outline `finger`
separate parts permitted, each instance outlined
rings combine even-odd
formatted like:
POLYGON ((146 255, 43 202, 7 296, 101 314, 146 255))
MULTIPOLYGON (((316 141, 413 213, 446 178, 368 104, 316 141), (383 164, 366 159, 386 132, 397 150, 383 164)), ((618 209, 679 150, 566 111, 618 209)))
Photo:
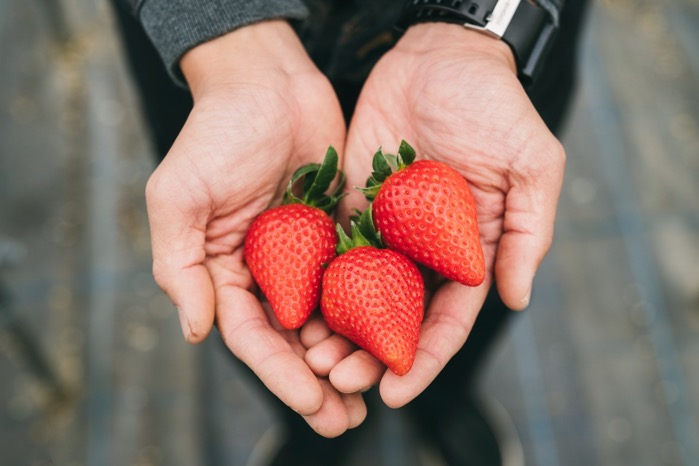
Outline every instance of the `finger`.
MULTIPOLYGON (((334 438, 344 433, 348 428, 350 424, 350 416, 346 405, 342 397, 330 384, 327 380, 320 380, 320 385, 322 388, 323 402, 319 409, 312 414, 303 416, 311 428, 320 435, 329 438, 334 438)), ((356 400, 353 400, 352 408, 356 409, 356 400)))
POLYGON ((410 371, 403 376, 398 376, 388 370, 381 380, 379 391, 383 400, 389 407, 396 408, 403 406, 419 395, 437 376, 448 362, 464 344, 472 328, 479 311, 485 300, 489 284, 487 279, 483 284, 477 287, 469 287, 453 282, 448 282, 438 290, 431 302, 421 329, 416 358, 410 371))
POLYGON ((348 394, 365 392, 374 385, 378 383, 382 376, 386 371, 386 366, 377 359, 367 352, 363 350, 358 350, 337 364, 331 371, 329 375, 330 382, 339 392, 348 394))
POLYGON ((178 310, 184 336, 187 341, 194 343, 204 340, 212 328, 214 317, 214 292, 209 272, 203 264, 206 254, 204 249, 207 215, 206 208, 198 209, 196 198, 181 195, 184 190, 175 188, 167 177, 153 175, 149 181, 146 189, 148 216, 150 226, 153 256, 153 274, 156 282, 171 300, 178 310))
POLYGON ((260 303, 266 315, 268 321, 272 329, 278 333, 289 345, 294 353, 303 360, 307 350, 301 342, 299 338, 299 331, 296 329, 287 329, 280 324, 268 301, 263 300, 260 303))
POLYGON ((279 332, 272 328, 257 298, 245 289, 231 286, 219 287, 217 313, 217 325, 227 347, 254 372, 271 392, 292 409, 303 415, 311 415, 317 413, 324 404, 324 391, 315 376, 300 356, 296 354, 290 345, 279 332))
POLYGON ((318 376, 323 377, 328 376, 333 367, 353 352, 356 348, 354 344, 342 336, 337 334, 333 334, 328 338, 309 348, 305 355, 304 359, 313 372, 318 376))
POLYGON ((314 346, 331 336, 333 333, 327 325, 322 317, 318 313, 314 313, 302 327, 300 333, 300 342, 307 348, 314 346))
POLYGON ((354 393, 352 394, 341 394, 341 397, 345 405, 348 415, 348 428, 351 429, 358 427, 366 419, 367 413, 367 407, 365 402, 361 393, 354 393))
POLYGON ((551 247, 553 238, 556 209, 563 179, 565 156, 561 144, 552 144, 552 155, 543 159, 549 161, 544 168, 532 165, 528 171, 523 171, 525 178, 522 182, 513 186, 506 196, 505 213, 503 227, 504 231, 498 245, 495 264, 495 272, 498 291, 504 303, 513 310, 525 309, 530 303, 533 278, 540 264, 551 247))

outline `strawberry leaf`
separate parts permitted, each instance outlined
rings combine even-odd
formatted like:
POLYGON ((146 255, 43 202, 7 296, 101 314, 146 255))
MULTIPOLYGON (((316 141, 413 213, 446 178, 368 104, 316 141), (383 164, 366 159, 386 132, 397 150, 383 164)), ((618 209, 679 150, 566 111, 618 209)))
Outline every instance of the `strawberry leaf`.
POLYGON ((382 183, 377 181, 371 176, 366 183, 366 187, 354 187, 363 194, 368 201, 373 201, 381 187, 382 183))
POLYGON ((306 192, 304 198, 307 201, 312 201, 324 195, 325 193, 336 176, 338 168, 338 157, 337 153, 333 147, 329 145, 324 159, 317 171, 313 181, 306 192))
POLYGON ((384 153, 381 148, 375 153, 372 162, 372 174, 367 180, 364 187, 356 187, 356 189, 363 193, 366 199, 372 202, 377 195, 382 183, 395 172, 405 168, 413 162, 416 157, 416 153, 412 146, 402 139, 397 155, 384 153))
POLYGON ((377 231, 373 222, 372 211, 371 206, 361 212, 355 223, 356 223, 359 233, 373 246, 382 247, 382 243, 380 235, 380 232, 377 231))
POLYGON ((338 244, 336 248, 338 255, 343 254, 351 249, 362 246, 370 246, 372 245, 361 233, 357 224, 351 221, 351 236, 347 235, 339 223, 336 226, 336 230, 338 237, 338 244))
POLYGON ((342 192, 345 182, 345 174, 338 169, 338 155, 333 147, 329 146, 322 164, 312 163, 303 166, 296 170, 289 181, 283 200, 284 204, 298 203, 318 208, 328 213, 332 211, 346 194, 342 192), (339 171, 339 179, 336 187, 330 195, 326 193, 339 171), (299 196, 294 192, 294 188, 303 179, 303 187, 299 196))
POLYGON ((412 146, 411 146, 404 140, 402 140, 398 151, 399 165, 400 169, 404 168, 411 164, 416 158, 416 153, 412 146))
POLYGON ((380 147, 374 155, 372 162, 372 167, 373 171, 371 175, 367 180, 364 188, 360 187, 356 187, 356 189, 363 193, 367 199, 367 200, 372 201, 375 197, 383 182, 393 173, 397 160, 395 156, 388 154, 384 154, 380 147))
POLYGON ((364 236, 361 231, 359 225, 353 222, 351 225, 352 239, 353 248, 354 247, 367 246, 371 246, 372 244, 369 239, 364 236))
POLYGON ((338 255, 342 254, 354 248, 362 246, 371 246, 379 248, 383 247, 379 232, 375 230, 372 217, 371 206, 362 212, 355 211, 355 215, 350 217, 351 235, 349 237, 338 223, 336 229, 339 239, 337 248, 336 248, 338 255))
POLYGON ((398 171, 400 168, 399 157, 393 154, 383 154, 383 155, 386 160, 386 161, 391 168, 392 172, 398 171))
POLYGON ((312 175, 312 179, 316 178, 315 177, 315 173, 320 169, 320 164, 314 163, 311 163, 304 165, 297 169, 293 174, 290 180, 289 185, 294 185, 302 178, 312 175))
POLYGON ((350 216, 349 219, 351 222, 355 222, 355 223, 360 221, 360 218, 364 212, 355 207, 353 210, 353 215, 350 216))
POLYGON ((338 238, 338 243, 336 248, 338 255, 342 254, 348 251, 353 248, 352 242, 352 238, 346 234, 344 230, 340 224, 336 224, 336 230, 338 238))
POLYGON ((376 182, 380 183, 382 182, 391 175, 393 171, 380 147, 379 149, 375 154, 372 161, 372 166, 373 170, 372 177, 376 182))

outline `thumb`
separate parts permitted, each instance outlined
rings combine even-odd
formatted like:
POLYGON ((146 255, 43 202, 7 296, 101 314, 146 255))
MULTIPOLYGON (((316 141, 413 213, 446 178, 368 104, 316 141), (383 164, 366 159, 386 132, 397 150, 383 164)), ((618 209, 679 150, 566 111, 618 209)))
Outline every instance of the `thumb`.
POLYGON ((151 177, 146 188, 146 199, 151 236, 153 259, 153 273, 156 283, 168 296, 178 310, 184 338, 191 343, 202 342, 212 329, 214 318, 214 288, 208 269, 204 266, 205 254, 205 234, 208 215, 207 208, 197 207, 207 203, 198 203, 183 189, 170 189, 167 179, 156 172, 151 177))
POLYGON ((186 341, 190 343, 198 343, 204 340, 211 331, 214 320, 214 297, 213 286, 208 271, 205 266, 200 264, 187 267, 182 267, 169 263, 165 260, 154 258, 153 267, 153 272, 156 282, 168 296, 177 309, 183 334, 186 341))
POLYGON ((555 152, 549 152, 550 157, 539 159, 546 162, 530 166, 527 177, 520 177, 520 183, 515 184, 506 196, 505 214, 503 227, 504 231, 498 243, 495 264, 495 274, 498 291, 504 303, 511 309, 521 310, 529 306, 534 275, 552 245, 556 210, 563 178, 565 157, 562 147, 557 144, 555 152))
POLYGON ((550 246, 550 239, 543 237, 538 237, 535 233, 522 231, 507 232, 501 237, 497 252, 495 267, 496 280, 498 292, 506 306, 514 310, 524 310, 530 303, 534 275, 550 246))

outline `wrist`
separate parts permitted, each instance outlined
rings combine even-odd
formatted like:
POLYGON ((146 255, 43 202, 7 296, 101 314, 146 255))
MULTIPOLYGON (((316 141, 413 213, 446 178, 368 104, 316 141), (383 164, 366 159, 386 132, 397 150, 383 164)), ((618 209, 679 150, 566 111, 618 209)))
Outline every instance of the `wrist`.
POLYGON ((415 24, 409 28, 398 43, 396 47, 404 51, 414 53, 441 53, 450 54, 457 53, 465 59, 485 59, 494 61, 504 66, 516 76, 517 70, 515 58, 509 46, 501 40, 483 33, 469 29, 457 24, 434 22, 415 24))
POLYGON ((296 34, 287 22, 279 20, 251 24, 194 47, 183 56, 180 62, 180 66, 195 101, 207 92, 241 82, 259 83, 280 74, 287 75, 314 71, 315 67, 296 34))
POLYGON ((548 0, 467 0, 451 3, 440 0, 415 0, 404 5, 397 27, 403 30, 413 24, 436 21, 457 24, 473 30, 485 33, 506 43, 511 49, 517 65, 518 75, 524 85, 529 86, 534 82, 544 67, 545 61, 556 39, 559 20, 559 6, 548 0))

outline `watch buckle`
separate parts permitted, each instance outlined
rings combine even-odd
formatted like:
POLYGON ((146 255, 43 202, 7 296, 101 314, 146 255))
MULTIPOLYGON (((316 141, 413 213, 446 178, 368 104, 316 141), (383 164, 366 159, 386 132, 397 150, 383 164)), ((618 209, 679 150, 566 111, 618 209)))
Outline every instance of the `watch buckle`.
POLYGON ((526 0, 499 0, 490 14, 486 18, 487 22, 485 26, 481 26, 469 23, 463 23, 464 27, 486 33, 500 39, 505 33, 521 2, 526 0))

